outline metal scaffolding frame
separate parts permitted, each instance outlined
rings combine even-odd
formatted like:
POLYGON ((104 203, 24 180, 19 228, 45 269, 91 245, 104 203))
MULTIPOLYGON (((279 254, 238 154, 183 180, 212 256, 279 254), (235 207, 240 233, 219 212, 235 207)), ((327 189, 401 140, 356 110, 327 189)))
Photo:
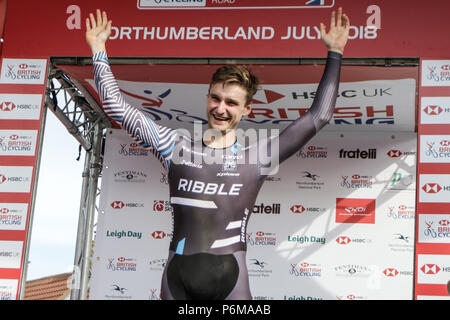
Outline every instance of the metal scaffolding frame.
POLYGON ((104 129, 112 127, 111 122, 96 101, 80 83, 51 64, 45 98, 45 107, 55 114, 68 131, 80 144, 80 157, 82 147, 85 151, 85 161, 82 176, 82 186, 75 253, 70 296, 70 300, 85 300, 88 296, 90 270, 93 242, 94 221, 96 212, 96 200, 99 193, 98 182, 101 175, 103 136, 104 129))
MULTIPOLYGON (((96 201, 99 194, 98 181, 101 176, 102 164, 102 152, 104 137, 104 130, 113 127, 111 122, 103 110, 82 84, 69 76, 54 65, 92 65, 92 59, 85 57, 53 57, 51 62, 45 99, 45 107, 52 111, 65 127, 70 134, 78 141, 86 153, 84 166, 77 235, 70 300, 83 300, 88 299, 91 259, 92 255, 94 227, 94 220, 96 212, 96 201)), ((271 64, 300 65, 323 64, 327 62, 325 58, 274 59, 270 58, 260 59, 252 59, 232 58, 228 59, 194 58, 187 59, 159 58, 113 58, 109 57, 110 64, 238 64, 271 64)), ((418 58, 345 58, 342 65, 365 66, 418 66, 418 58)))

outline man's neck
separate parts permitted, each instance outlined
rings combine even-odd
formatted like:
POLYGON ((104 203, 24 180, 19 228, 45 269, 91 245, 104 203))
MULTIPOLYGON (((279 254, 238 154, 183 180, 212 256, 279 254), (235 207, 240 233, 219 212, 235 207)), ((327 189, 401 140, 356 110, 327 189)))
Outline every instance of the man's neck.
POLYGON ((205 135, 208 137, 204 137, 203 141, 205 145, 211 148, 226 148, 232 146, 236 141, 236 135, 235 130, 228 130, 225 132, 221 132, 215 131, 213 135, 205 135))

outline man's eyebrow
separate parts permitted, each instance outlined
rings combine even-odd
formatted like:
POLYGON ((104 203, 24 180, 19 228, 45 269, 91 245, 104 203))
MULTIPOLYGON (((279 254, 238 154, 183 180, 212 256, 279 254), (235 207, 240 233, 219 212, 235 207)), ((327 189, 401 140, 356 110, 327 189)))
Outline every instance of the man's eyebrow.
POLYGON ((239 104, 239 102, 238 101, 231 98, 226 98, 226 100, 228 103, 239 104))
POLYGON ((217 94, 209 92, 211 93, 209 94, 211 97, 218 98, 222 98, 217 94))
POLYGON ((239 105, 239 101, 232 98, 228 98, 228 97, 223 98, 218 94, 210 92, 210 94, 209 94, 211 98, 216 98, 220 100, 224 100, 228 103, 231 103, 239 105))

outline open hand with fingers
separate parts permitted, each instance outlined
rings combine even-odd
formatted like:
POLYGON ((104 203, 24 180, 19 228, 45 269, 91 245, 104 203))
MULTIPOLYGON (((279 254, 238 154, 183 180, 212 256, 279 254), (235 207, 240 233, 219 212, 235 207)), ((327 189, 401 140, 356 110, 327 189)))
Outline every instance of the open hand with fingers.
POLYGON ((350 25, 350 21, 348 17, 345 13, 342 13, 342 8, 338 8, 337 18, 335 11, 332 12, 329 31, 326 34, 326 28, 324 24, 320 23, 321 38, 327 47, 329 51, 335 51, 343 54, 345 46, 347 42, 348 38, 350 25))
POLYGON ((90 13, 89 18, 86 19, 86 40, 88 44, 91 48, 93 54, 106 50, 106 43, 111 33, 112 21, 110 20, 108 21, 107 15, 105 11, 101 12, 98 8, 96 12, 96 17, 95 19, 94 14, 90 13))

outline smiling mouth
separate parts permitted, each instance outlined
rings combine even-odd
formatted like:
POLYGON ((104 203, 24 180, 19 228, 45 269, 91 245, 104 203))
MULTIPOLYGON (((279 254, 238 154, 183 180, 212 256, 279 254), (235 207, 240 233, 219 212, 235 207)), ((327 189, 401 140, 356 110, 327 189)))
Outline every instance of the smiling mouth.
POLYGON ((219 121, 228 121, 232 119, 228 117, 221 117, 214 114, 211 115, 215 118, 213 119, 215 119, 219 121))

